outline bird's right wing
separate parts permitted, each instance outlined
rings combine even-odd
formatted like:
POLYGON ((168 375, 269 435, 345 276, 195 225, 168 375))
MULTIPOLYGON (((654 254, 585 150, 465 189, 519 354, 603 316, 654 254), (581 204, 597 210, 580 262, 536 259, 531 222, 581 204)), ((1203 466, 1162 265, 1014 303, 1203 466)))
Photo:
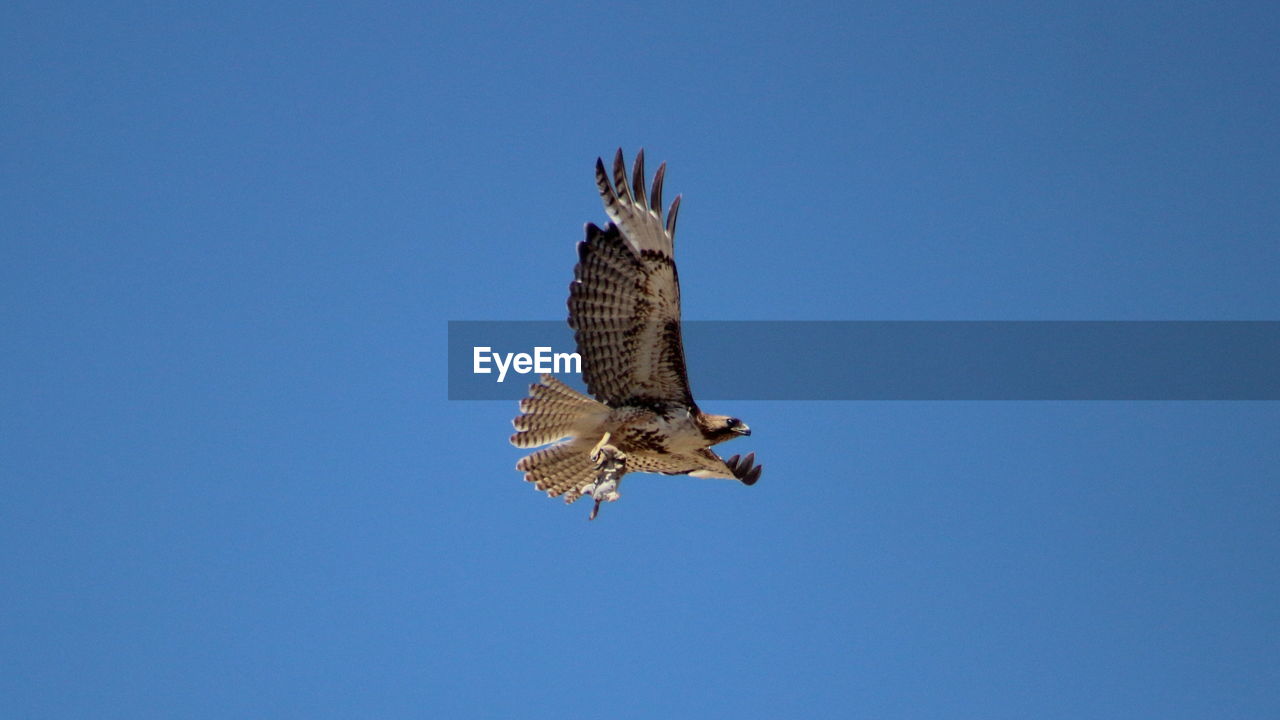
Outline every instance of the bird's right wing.
POLYGON ((604 230, 588 223, 585 241, 579 244, 579 258, 568 302, 569 315, 582 363, 583 379, 592 395, 610 406, 676 404, 696 409, 687 378, 680 323, 680 289, 674 260, 673 239, 680 198, 676 198, 663 222, 661 196, 665 165, 657 171, 650 194, 645 195, 642 150, 636 159, 632 186, 628 185, 625 165, 620 149, 614 163, 612 183, 601 160, 597 159, 596 179, 610 222, 604 230))

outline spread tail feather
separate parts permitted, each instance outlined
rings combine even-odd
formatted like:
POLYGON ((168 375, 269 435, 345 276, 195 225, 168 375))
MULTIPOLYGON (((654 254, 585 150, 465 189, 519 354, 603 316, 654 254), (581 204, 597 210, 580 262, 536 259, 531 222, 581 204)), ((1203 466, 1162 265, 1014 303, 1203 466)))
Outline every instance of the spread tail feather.
POLYGON ((524 478, 552 496, 564 495, 567 502, 572 502, 580 496, 582 488, 594 481, 597 470, 589 456, 594 440, 599 435, 599 427, 610 411, 607 406, 577 391, 550 375, 542 375, 539 382, 530 386, 530 394, 520 402, 521 414, 512 421, 517 432, 509 439, 516 447, 529 448, 572 438, 567 442, 539 450, 521 459, 515 468, 526 473, 524 478))
POLYGON ((534 483, 537 489, 546 492, 549 497, 564 496, 566 502, 572 503, 582 495, 583 488, 595 481, 598 470, 590 458, 591 442, 583 440, 575 440, 539 450, 520 460, 515 469, 525 472, 525 480, 534 483))
POLYGON ((524 448, 535 447, 558 441, 568 437, 578 437, 593 432, 609 411, 607 406, 577 391, 550 375, 542 375, 539 383, 531 385, 529 395, 520 402, 521 414, 512 421, 517 432, 509 439, 513 445, 524 448))

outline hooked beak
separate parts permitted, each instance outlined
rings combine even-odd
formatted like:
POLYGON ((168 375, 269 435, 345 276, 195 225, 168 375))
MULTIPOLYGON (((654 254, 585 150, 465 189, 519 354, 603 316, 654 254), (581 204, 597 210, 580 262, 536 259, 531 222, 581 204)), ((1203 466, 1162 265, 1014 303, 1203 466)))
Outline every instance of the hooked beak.
POLYGON ((743 436, 751 436, 751 429, 743 423, 737 430, 737 433, 743 436))

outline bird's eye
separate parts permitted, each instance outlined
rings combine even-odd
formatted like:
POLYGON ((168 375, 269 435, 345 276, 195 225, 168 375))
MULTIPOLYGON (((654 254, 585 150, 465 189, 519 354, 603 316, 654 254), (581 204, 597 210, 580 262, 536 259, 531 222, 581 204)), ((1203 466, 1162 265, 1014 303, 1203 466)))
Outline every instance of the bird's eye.
POLYGON ((736 418, 730 418, 729 423, 729 427, 736 428, 742 425, 741 421, 736 418))

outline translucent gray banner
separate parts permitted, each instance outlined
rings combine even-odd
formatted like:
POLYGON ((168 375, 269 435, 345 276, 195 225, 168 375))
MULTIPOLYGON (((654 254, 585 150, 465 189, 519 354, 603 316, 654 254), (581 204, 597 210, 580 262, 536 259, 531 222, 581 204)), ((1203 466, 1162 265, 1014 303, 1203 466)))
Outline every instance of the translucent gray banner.
MULTIPOLYGON (((800 321, 690 321, 683 328, 690 383, 698 400, 1280 400, 1280 322, 1214 321, 1113 322, 1109 321, 960 322, 800 321)), ((572 332, 563 321, 529 322, 453 321, 449 323, 449 398, 456 400, 518 399, 540 372, 548 371, 580 388, 582 384, 572 332)))

